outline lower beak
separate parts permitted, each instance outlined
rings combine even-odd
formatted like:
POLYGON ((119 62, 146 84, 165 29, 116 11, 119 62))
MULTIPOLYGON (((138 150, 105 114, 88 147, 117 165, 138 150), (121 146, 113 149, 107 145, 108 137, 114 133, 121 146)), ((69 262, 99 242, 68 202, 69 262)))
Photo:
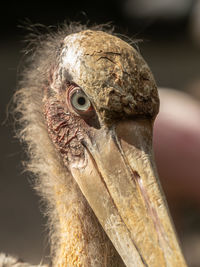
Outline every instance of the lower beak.
POLYGON ((178 243, 168 210, 155 170, 152 153, 152 123, 145 120, 136 121, 126 121, 118 123, 115 127, 111 129, 103 128, 96 130, 90 139, 86 140, 85 147, 85 153, 86 161, 84 166, 71 166, 71 170, 72 174, 105 231, 123 260, 126 266, 178 266, 186 266, 181 250, 178 243))

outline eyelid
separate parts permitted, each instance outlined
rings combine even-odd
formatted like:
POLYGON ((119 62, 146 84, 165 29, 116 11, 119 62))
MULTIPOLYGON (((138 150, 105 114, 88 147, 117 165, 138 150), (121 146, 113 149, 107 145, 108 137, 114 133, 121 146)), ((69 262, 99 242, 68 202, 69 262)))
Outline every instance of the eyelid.
POLYGON ((67 94, 67 99, 69 103, 70 101, 70 97, 71 99, 72 94, 74 94, 74 91, 77 90, 77 91, 82 89, 78 86, 74 84, 72 84, 68 87, 67 94))

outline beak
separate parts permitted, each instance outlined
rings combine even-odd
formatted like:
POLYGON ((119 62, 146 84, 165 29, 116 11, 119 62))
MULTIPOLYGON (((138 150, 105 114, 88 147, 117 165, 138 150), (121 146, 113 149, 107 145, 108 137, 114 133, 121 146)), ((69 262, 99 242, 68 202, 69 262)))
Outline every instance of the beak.
POLYGON ((152 122, 145 120, 139 120, 131 121, 123 121, 115 125, 112 129, 102 128, 93 132, 88 139, 84 141, 86 162, 83 167, 74 165, 70 167, 72 174, 105 231, 123 260, 126 266, 130 267, 135 266, 186 266, 181 250, 179 246, 163 193, 160 187, 159 181, 155 169, 152 153, 152 122))

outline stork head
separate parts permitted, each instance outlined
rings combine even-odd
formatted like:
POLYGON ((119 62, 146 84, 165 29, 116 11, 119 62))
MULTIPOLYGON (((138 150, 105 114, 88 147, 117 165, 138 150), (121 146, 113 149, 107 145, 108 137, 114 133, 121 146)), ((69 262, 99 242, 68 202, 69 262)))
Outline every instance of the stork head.
POLYGON ((50 137, 59 151, 65 165, 70 171, 97 217, 99 221, 127 266, 158 266, 174 266, 185 266, 169 216, 165 201, 163 197, 155 171, 152 153, 152 135, 153 123, 159 109, 159 100, 156 85, 150 70, 144 60, 134 48, 119 38, 100 31, 85 30, 81 32, 69 35, 64 39, 58 51, 54 66, 49 74, 49 80, 44 89, 44 110, 50 137))

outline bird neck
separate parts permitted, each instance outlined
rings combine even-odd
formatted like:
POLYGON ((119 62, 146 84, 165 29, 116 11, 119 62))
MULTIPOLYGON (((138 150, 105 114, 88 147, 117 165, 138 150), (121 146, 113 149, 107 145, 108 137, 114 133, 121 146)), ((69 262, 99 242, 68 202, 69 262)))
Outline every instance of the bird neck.
POLYGON ((70 196, 66 198, 67 192, 69 195, 69 188, 60 185, 55 187, 55 206, 59 228, 57 229, 58 233, 57 234, 58 242, 53 261, 53 266, 63 267, 76 266, 115 266, 124 266, 123 262, 105 233, 102 228, 93 212, 86 201, 77 185, 75 183, 71 185, 70 192, 70 196))

